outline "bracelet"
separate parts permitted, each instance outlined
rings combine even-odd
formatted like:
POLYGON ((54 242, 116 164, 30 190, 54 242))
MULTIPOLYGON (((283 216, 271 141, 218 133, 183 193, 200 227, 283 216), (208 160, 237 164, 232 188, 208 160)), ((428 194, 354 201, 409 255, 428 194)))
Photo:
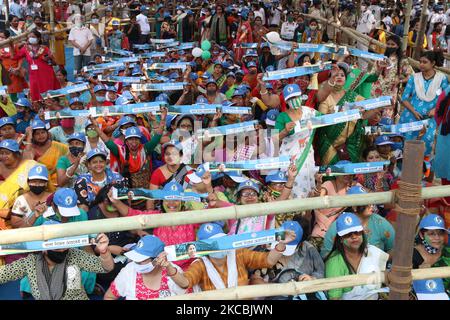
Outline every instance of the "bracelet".
POLYGON ((66 170, 66 174, 65 172, 66 177, 70 179, 73 178, 74 175, 68 175, 68 170, 66 170))
POLYGON ((275 250, 280 253, 283 253, 286 249, 286 245, 285 248, 282 250, 280 250, 277 248, 278 244, 275 246, 275 250))
POLYGON ((292 190, 293 188, 293 186, 289 187, 286 185, 284 185, 285 188, 290 189, 292 190))
POLYGON ((171 275, 167 273, 168 276, 171 277, 175 276, 178 272, 177 268, 175 268, 175 273, 172 275, 171 275))

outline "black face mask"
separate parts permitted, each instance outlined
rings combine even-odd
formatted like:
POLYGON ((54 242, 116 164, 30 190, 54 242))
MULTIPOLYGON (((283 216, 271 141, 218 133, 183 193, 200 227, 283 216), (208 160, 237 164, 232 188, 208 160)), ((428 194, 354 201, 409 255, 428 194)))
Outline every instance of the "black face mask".
POLYGON ((241 82, 243 81, 243 76, 241 75, 236 75, 236 81, 241 82))
POLYGON ((76 157, 82 152, 83 152, 84 148, 82 147, 75 147, 71 146, 70 148, 69 146, 69 150, 72 155, 76 157))
POLYGON ((385 49, 385 53, 383 54, 387 57, 391 57, 390 56, 397 51, 397 48, 391 48, 389 47, 385 49))
POLYGON ((46 189, 46 186, 36 186, 30 185, 29 187, 31 192, 37 195, 39 195, 43 193, 46 189))
POLYGON ((68 253, 68 250, 61 252, 50 250, 48 250, 47 253, 48 258, 52 261, 57 264, 64 262, 65 259, 68 253))

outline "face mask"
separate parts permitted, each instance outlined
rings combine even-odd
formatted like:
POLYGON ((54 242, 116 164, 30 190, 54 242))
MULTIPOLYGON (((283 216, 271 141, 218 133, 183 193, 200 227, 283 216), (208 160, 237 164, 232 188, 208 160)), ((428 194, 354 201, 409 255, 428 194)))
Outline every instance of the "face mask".
POLYGON ((212 258, 218 259, 222 259, 226 257, 227 255, 227 251, 220 251, 222 252, 212 253, 208 255, 212 258))
POLYGON ((93 24, 98 24, 99 23, 99 19, 92 19, 91 22, 93 24))
POLYGON ((81 28, 82 27, 82 23, 79 22, 75 24, 76 27, 81 28))
POLYGON ((68 253, 68 250, 61 252, 54 251, 52 250, 48 250, 47 253, 48 258, 52 261, 57 264, 64 262, 65 259, 68 253))
POLYGON ((31 192, 37 195, 38 195, 42 194, 45 190, 46 188, 46 186, 36 186, 30 185, 29 188, 31 192))
POLYGON ((76 157, 85 149, 82 147, 77 147, 71 146, 70 148, 69 146, 69 150, 72 155, 76 157))
POLYGON ((295 109, 299 109, 302 105, 302 101, 301 97, 295 97, 286 102, 290 108, 295 109))
POLYGON ((73 128, 75 124, 75 119, 62 119, 60 122, 62 128, 73 128))
POLYGON ((96 100, 99 102, 104 102, 106 100, 105 96, 97 96, 96 94, 96 100))
POLYGON ((387 57, 389 57, 398 50, 396 49, 398 48, 386 48, 384 55, 387 57))
POLYGON ((137 264, 135 261, 135 269, 137 273, 149 273, 153 271, 154 270, 154 266, 153 266, 152 262, 146 263, 148 264, 143 265, 137 264))
POLYGON ((317 29, 317 26, 313 25, 309 27, 311 28, 310 29, 314 31, 315 30, 317 29))
POLYGON ((214 88, 213 90, 207 89, 207 94, 210 95, 215 95, 216 94, 216 90, 214 88))
POLYGON ((403 142, 396 142, 392 144, 392 148, 394 151, 397 150, 402 150, 403 148, 403 142))
POLYGON ((98 133, 94 130, 87 130, 86 132, 86 136, 90 138, 94 138, 98 136, 98 133))
POLYGON ((291 23, 292 21, 293 23, 293 18, 291 17, 290 17, 286 20, 291 23))
POLYGON ((29 44, 37 44, 38 43, 38 39, 36 38, 29 38, 28 41, 29 44))
POLYGON ((422 240, 422 244, 423 244, 426 251, 430 254, 436 254, 438 251, 438 249, 430 245, 428 242, 424 237, 422 240))
POLYGON ((272 196, 276 198, 278 198, 281 194, 281 192, 273 190, 274 189, 269 188, 270 191, 272 196))

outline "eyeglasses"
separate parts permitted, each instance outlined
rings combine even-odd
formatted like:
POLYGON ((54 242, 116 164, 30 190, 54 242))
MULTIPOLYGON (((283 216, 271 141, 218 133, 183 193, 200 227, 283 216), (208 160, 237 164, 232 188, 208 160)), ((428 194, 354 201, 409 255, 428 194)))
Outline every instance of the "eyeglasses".
POLYGON ((431 231, 426 231, 425 234, 430 237, 443 237, 445 235, 445 231, 443 230, 429 230, 431 231))
POLYGON ((241 195, 243 197, 257 197, 258 193, 257 195, 257 192, 253 191, 248 191, 246 192, 242 192, 241 195))

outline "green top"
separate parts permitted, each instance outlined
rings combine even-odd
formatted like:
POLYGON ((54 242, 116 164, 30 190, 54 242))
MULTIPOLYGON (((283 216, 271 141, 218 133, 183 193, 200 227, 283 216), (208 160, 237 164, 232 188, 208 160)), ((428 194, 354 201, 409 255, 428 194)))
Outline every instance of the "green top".
MULTIPOLYGON (((360 79, 359 83, 355 89, 353 91, 367 99, 371 98, 371 91, 373 83, 378 79, 378 75, 377 75, 373 73, 367 73, 360 79)), ((362 71, 361 69, 353 69, 352 67, 352 70, 348 77, 344 86, 344 90, 348 90, 351 86, 352 84, 362 71)))
MULTIPOLYGON (((444 247, 440 258, 439 259, 432 267, 445 267, 450 266, 450 246, 445 246, 447 247, 444 247)), ((448 278, 443 278, 444 286, 446 290, 450 290, 450 277, 446 277, 448 278)))
MULTIPOLYGON (((150 141, 146 142, 144 145, 145 152, 150 155, 158 145, 162 136, 163 135, 157 134, 155 134, 150 141)), ((107 147, 115 157, 119 158, 119 148, 116 143, 112 140, 111 139, 107 141, 106 140, 105 144, 107 147)))
MULTIPOLYGON (((325 278, 330 278, 344 276, 352 274, 346 264, 343 257, 340 253, 335 253, 326 261, 325 266, 325 278)), ((331 299, 338 299, 342 297, 346 293, 351 291, 354 287, 349 287, 345 288, 333 289, 328 291, 328 297, 331 299)))
POLYGON ((237 87, 238 86, 234 84, 234 85, 231 86, 225 93, 226 98, 229 100, 233 99, 232 98, 232 96, 234 92, 237 87))
MULTIPOLYGON (((369 244, 375 246, 384 251, 387 252, 393 249, 395 236, 395 231, 392 225, 384 218, 377 214, 372 214, 369 219, 368 223, 367 228, 365 232, 369 244)), ((324 242, 321 252, 322 257, 326 257, 332 249, 335 237, 337 233, 336 228, 336 220, 330 226, 328 230, 325 235, 324 242)))
POLYGON ((60 169, 67 170, 72 164, 68 158, 67 156, 62 156, 58 161, 56 167, 56 169, 60 169))
MULTIPOLYGON (((280 132, 285 129, 287 123, 292 122, 292 120, 289 115, 285 112, 281 112, 277 117, 275 125, 275 129, 279 130, 279 132, 280 132)), ((295 131, 293 128, 289 133, 288 135, 291 135, 295 133, 295 131)))

